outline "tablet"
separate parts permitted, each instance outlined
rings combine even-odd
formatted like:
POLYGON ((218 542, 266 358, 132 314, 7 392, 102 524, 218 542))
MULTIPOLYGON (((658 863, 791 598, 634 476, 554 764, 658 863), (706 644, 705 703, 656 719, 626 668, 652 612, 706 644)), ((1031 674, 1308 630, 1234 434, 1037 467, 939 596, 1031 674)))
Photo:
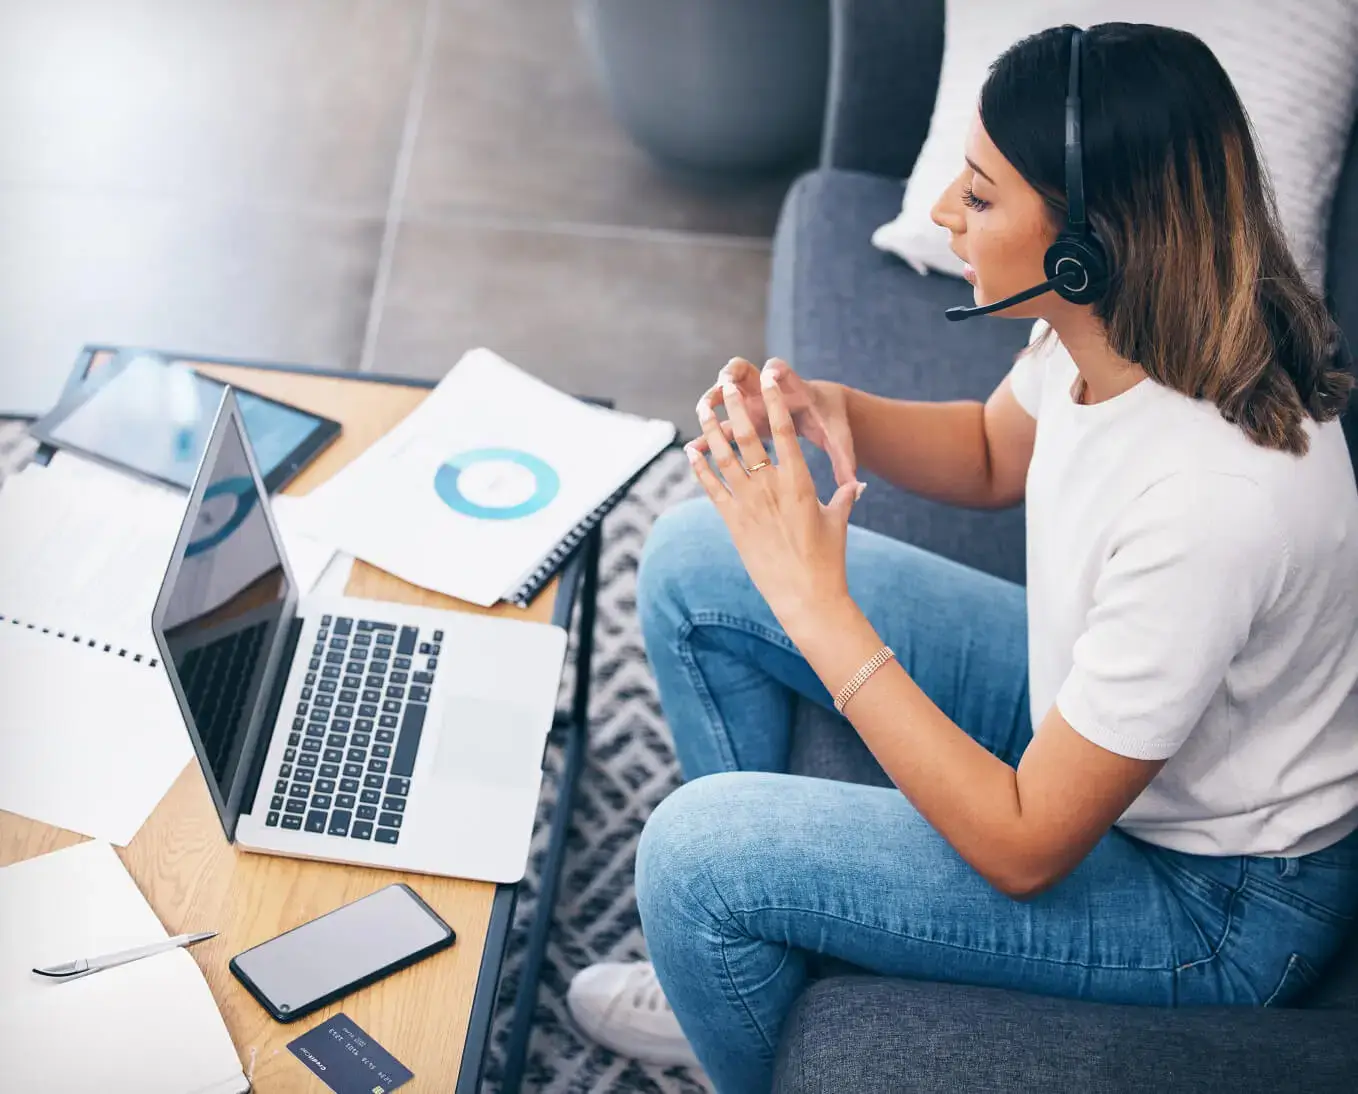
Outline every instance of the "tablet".
MULTIPOLYGON (((31 427, 32 434, 44 443, 78 453, 156 481, 188 489, 194 480, 225 385, 152 351, 121 352, 89 374, 84 383, 70 389, 54 409, 31 427)), ((234 385, 245 427, 268 491, 276 493, 341 433, 340 423, 234 385)))

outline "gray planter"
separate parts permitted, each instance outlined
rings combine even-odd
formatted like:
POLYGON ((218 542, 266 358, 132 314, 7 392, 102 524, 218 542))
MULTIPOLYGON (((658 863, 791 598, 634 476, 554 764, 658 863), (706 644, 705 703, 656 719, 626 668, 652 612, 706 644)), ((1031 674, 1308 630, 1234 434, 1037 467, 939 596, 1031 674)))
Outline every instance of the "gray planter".
POLYGON ((746 174, 772 170, 812 158, 818 147, 823 119, 829 59, 829 0, 577 0, 577 22, 614 115, 634 140, 662 164, 685 172, 746 174))

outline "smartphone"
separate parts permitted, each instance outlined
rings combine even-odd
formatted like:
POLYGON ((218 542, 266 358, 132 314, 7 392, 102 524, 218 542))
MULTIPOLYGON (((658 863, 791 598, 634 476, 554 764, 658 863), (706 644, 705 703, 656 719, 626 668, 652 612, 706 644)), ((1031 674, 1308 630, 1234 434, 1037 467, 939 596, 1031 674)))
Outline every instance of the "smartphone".
POLYGON ((276 1021, 292 1022, 340 998, 454 944, 455 931, 405 883, 395 883, 308 922, 233 957, 228 968, 276 1021))

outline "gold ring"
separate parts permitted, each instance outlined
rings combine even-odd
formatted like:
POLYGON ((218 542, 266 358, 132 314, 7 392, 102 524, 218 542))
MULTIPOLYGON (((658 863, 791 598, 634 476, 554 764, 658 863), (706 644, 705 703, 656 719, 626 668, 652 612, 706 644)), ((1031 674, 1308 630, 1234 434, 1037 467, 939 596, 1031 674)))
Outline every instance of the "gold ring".
POLYGON ((771 465, 772 461, 768 459, 766 459, 752 466, 748 466, 744 469, 749 473, 756 471, 764 467, 771 465))

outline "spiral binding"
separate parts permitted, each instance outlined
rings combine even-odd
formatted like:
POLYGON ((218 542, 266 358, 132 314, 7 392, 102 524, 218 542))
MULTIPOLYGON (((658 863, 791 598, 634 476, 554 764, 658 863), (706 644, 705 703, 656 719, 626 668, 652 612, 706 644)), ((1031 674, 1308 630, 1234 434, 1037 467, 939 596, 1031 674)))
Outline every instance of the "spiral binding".
POLYGON ((112 644, 84 635, 77 634, 73 629, 61 629, 23 620, 12 616, 0 614, 0 623, 8 622, 12 625, 35 631, 63 640, 68 640, 77 645, 87 646, 100 652, 114 654, 135 663, 145 664, 150 668, 158 667, 158 660, 125 648, 115 648, 112 644))
POLYGON ((623 498, 655 461, 668 450, 682 447, 677 440, 672 440, 648 459, 631 477, 572 528, 546 556, 530 576, 507 600, 521 608, 525 607, 562 565, 591 531, 623 498))
POLYGON ((521 609, 527 605, 604 516, 621 501, 635 480, 635 476, 617 490, 578 523, 552 549, 530 576, 511 596, 510 601, 521 609))

